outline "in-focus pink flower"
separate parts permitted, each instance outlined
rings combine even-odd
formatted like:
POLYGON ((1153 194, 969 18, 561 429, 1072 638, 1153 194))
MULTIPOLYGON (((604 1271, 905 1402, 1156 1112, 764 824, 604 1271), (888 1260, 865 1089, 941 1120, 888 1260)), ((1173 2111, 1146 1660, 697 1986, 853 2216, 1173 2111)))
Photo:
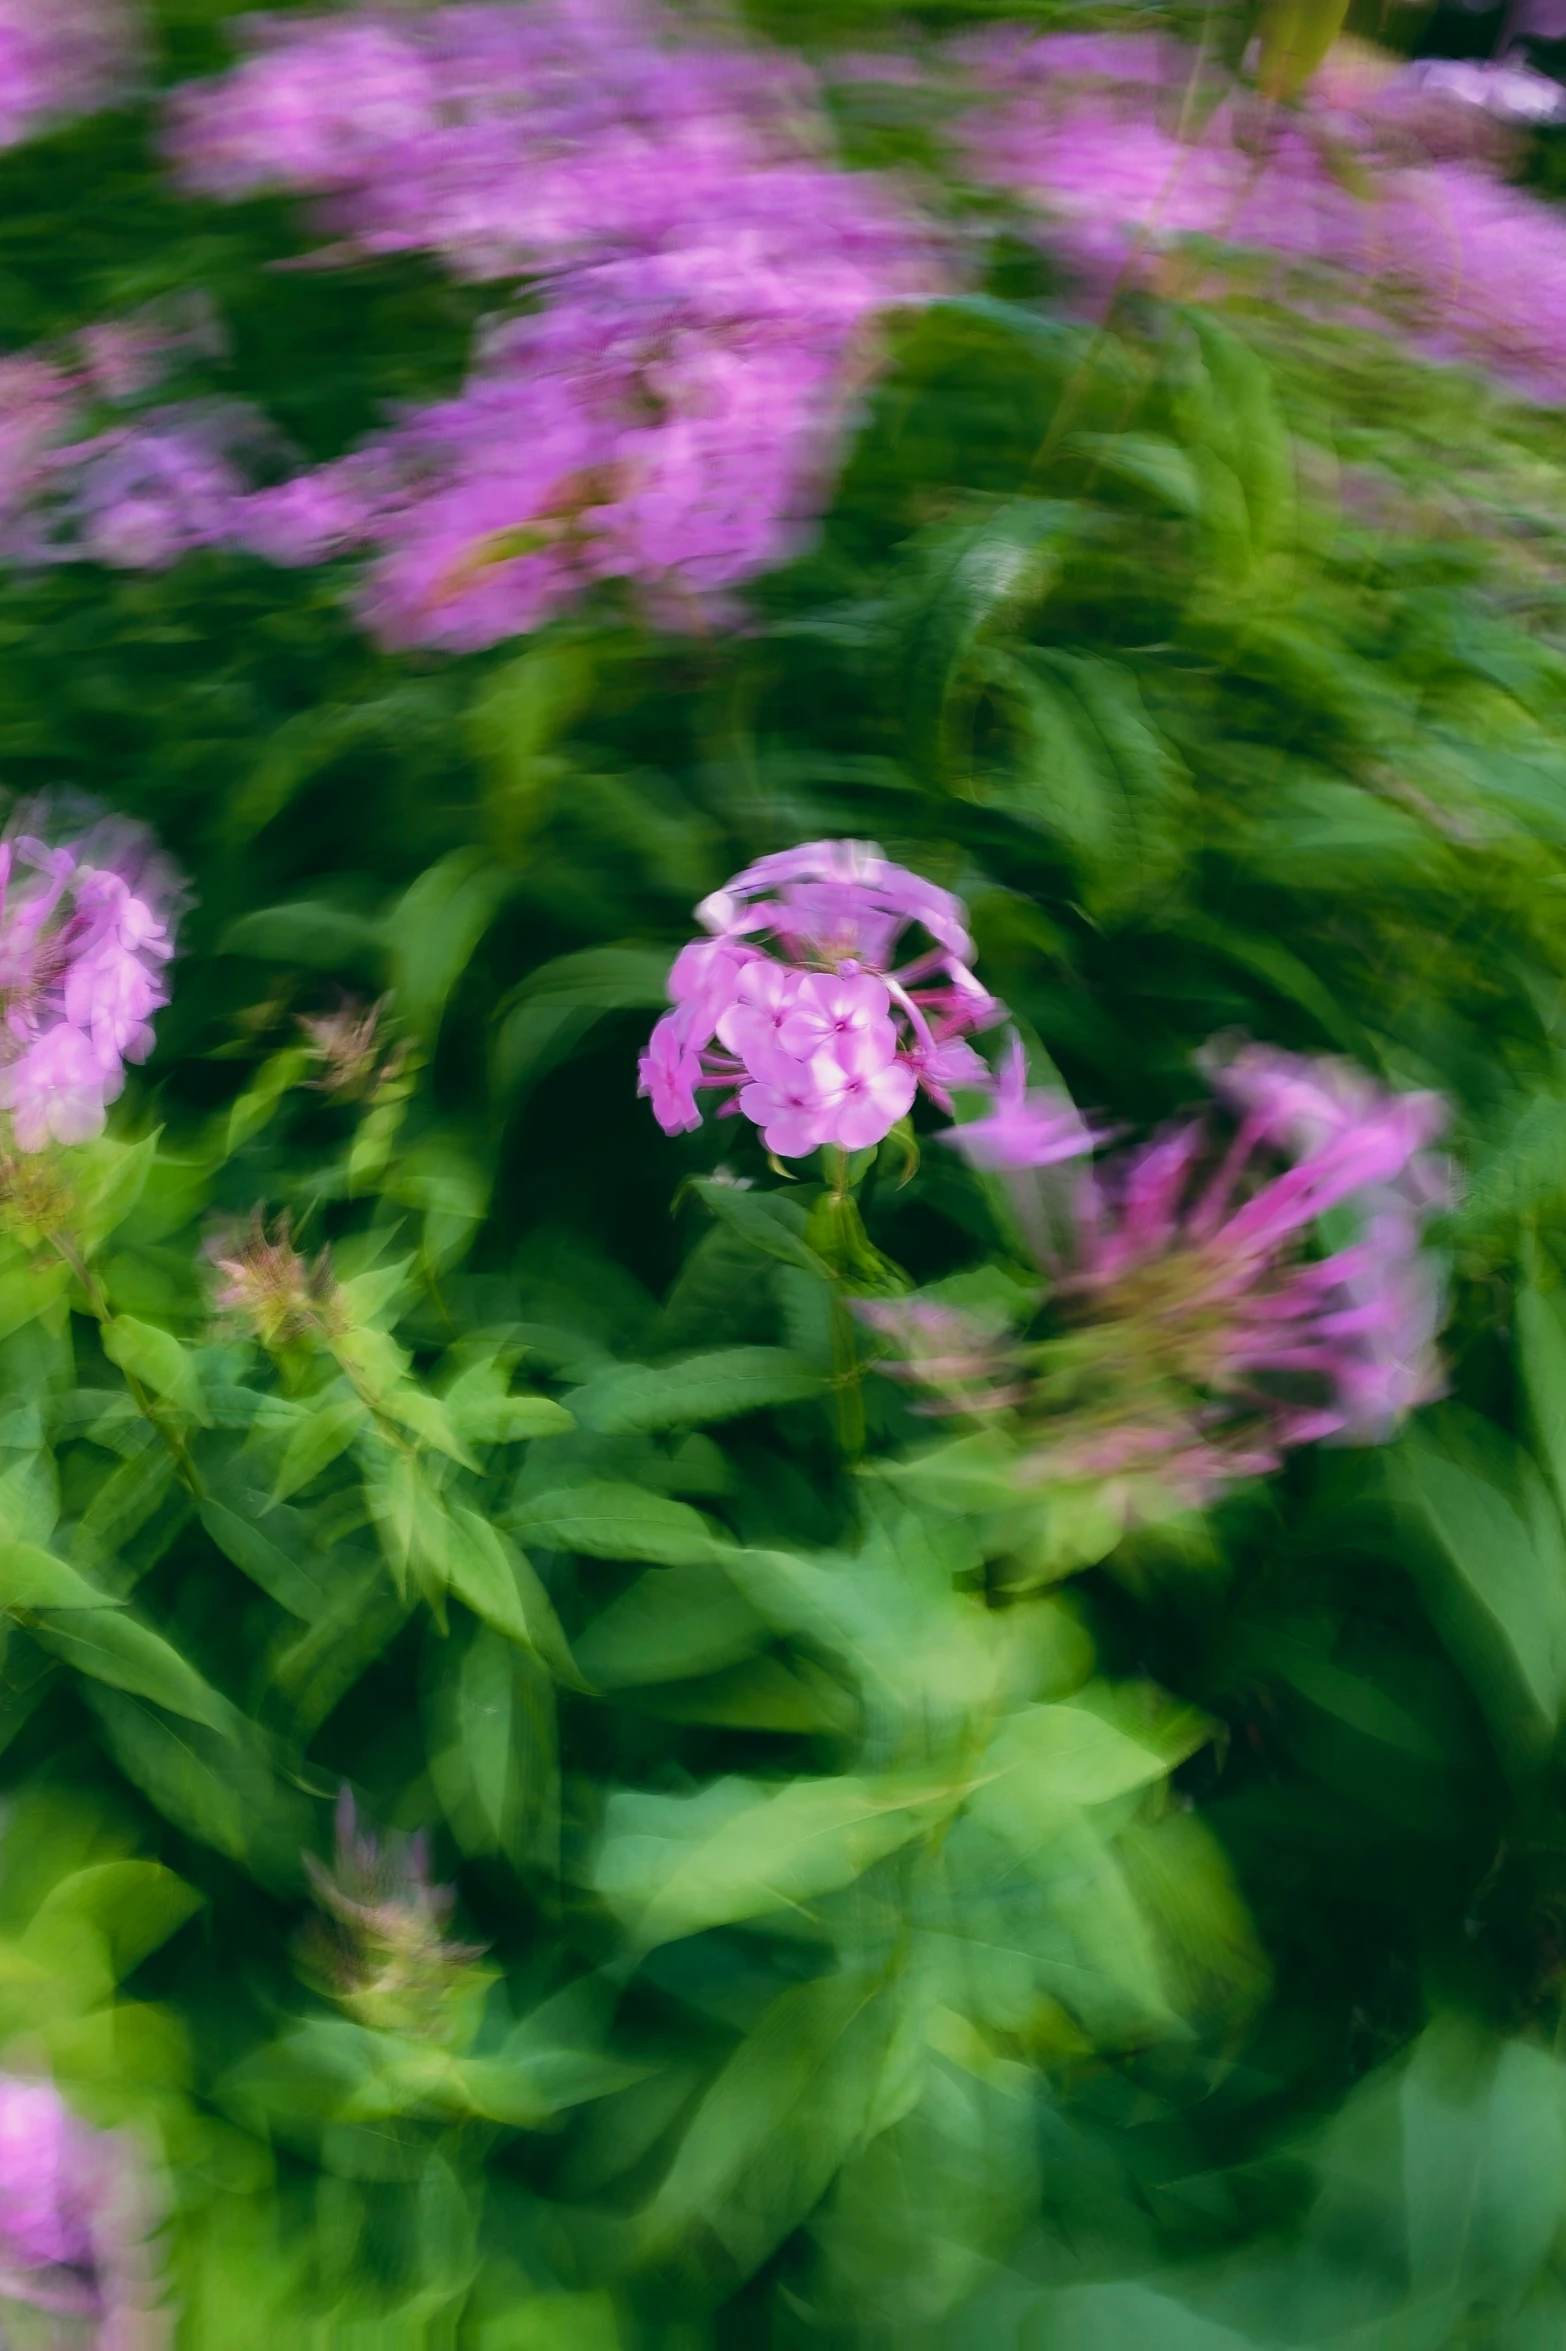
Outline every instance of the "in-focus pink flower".
POLYGON ((730 1103, 761 1129, 767 1148, 779 1157, 801 1157, 827 1143, 852 1152, 879 1142, 909 1112, 920 1086, 949 1110, 951 1085, 989 1084, 989 1073, 965 1038, 999 1017, 1000 1009, 967 968, 972 948, 961 903, 948 892, 890 861, 871 843, 827 840, 761 859, 703 902, 696 913, 713 937, 683 947, 669 978, 675 1010, 659 1021, 642 1064, 641 1086, 666 1132, 687 1131, 699 1123, 697 1088, 735 1089, 730 1103), (899 965, 902 938, 916 926, 929 942, 899 965))
POLYGON ((878 1143, 912 1107, 918 1082, 914 1071, 895 1054, 895 1035, 887 1023, 888 1039, 864 1030, 846 1033, 811 1056, 808 1064, 825 1126, 825 1139, 851 1152, 878 1143))

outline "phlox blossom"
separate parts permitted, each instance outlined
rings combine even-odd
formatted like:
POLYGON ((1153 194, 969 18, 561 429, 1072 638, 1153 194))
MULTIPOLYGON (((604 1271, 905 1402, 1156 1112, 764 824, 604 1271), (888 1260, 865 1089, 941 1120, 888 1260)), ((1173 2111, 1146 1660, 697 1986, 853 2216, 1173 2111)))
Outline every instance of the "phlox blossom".
POLYGON ((0 841, 0 1110, 9 1111, 14 1141, 23 1152, 39 1151, 47 1142, 81 1143, 103 1131, 107 1105, 122 1091, 124 1064, 146 1058, 153 1045, 152 1015, 168 1000, 166 965, 172 953, 173 876, 153 854, 147 836, 131 824, 99 824, 72 843, 54 845, 21 830, 0 841))
POLYGON ((684 946, 669 975, 672 1010, 658 1021, 641 1063, 640 1086, 666 1133, 689 1131, 699 1124, 698 1088, 732 1088, 728 1105, 759 1128, 767 1149, 780 1158, 800 1158, 827 1144, 851 1152, 879 1143, 909 1112, 920 1088, 949 1110, 952 1085, 988 1084, 988 1071, 965 1037, 991 1024, 1001 1012, 968 968, 972 947, 961 902, 864 843, 828 840, 760 859, 696 910, 711 936, 684 946), (917 926, 931 943, 897 964, 903 934, 917 926))
POLYGON ((1027 1087, 1020 1047, 1007 1059, 991 1111, 946 1135, 1010 1191, 1019 1227, 1052 1293, 1027 1331, 936 1296, 865 1303, 863 1318, 905 1352, 884 1368, 931 1393, 933 1408, 958 1417, 1002 1416, 1017 1435, 1019 1492, 1052 1480, 1110 1480, 1131 1515, 1153 1495, 1185 1505, 1205 1503, 1237 1479, 1272 1471, 1289 1448, 1321 1440, 1384 1441, 1416 1406, 1441 1392, 1441 1281, 1422 1239, 1426 1221, 1450 1196, 1450 1171, 1430 1147, 1445 1117, 1433 1095, 1389 1092, 1347 1065, 1250 1046, 1204 1057, 1223 1115, 1191 1118, 1070 1178, 1066 1237, 1046 1212, 1045 1185, 1093 1148, 1094 1136, 1066 1096, 1027 1087), (1320 1221, 1334 1210, 1350 1219, 1350 1237, 1323 1251, 1320 1221))

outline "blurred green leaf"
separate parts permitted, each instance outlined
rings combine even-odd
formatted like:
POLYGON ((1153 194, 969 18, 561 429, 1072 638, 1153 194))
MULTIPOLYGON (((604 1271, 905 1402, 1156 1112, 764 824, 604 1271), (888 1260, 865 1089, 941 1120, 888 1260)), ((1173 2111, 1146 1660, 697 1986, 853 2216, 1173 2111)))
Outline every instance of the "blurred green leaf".
POLYGON ((570 1410, 581 1426, 610 1436, 722 1420, 774 1405, 805 1399, 821 1393, 821 1376, 785 1349, 742 1346, 651 1366, 619 1365, 599 1373, 571 1396, 570 1410))
POLYGON ((592 1883, 623 1919, 634 1942, 643 1947, 775 1909, 796 1909, 859 1878, 872 1864, 921 1832, 957 1792, 927 1780, 906 1783, 843 1779, 800 1779, 771 1790, 740 1778, 725 1779, 689 1798, 620 1792, 610 1799, 592 1883))

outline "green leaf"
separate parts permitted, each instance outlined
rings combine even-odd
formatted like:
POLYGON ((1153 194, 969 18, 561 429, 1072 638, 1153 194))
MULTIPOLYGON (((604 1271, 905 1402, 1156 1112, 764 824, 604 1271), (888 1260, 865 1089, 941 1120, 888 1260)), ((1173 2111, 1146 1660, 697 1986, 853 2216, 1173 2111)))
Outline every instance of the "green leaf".
MULTIPOLYGON (((209 1496, 202 1496, 197 1512, 205 1529, 219 1549, 279 1605, 308 1622, 316 1620, 327 1601, 326 1587, 293 1554, 227 1505, 209 1496)), ((274 1524, 280 1528, 289 1522, 280 1512, 273 1514, 274 1524)))
POLYGON ((1173 2296, 1144 2285, 1126 2282, 1078 2286, 1038 2294, 1025 2322, 1029 2338, 1047 2342, 1051 2351, 1120 2351, 1121 2346, 1135 2345, 1138 2351, 1263 2351, 1256 2338, 1199 2314, 1173 2296))
POLYGON ((427 1045, 434 1041, 448 997, 502 903, 516 885, 516 876, 478 848, 455 849, 418 877, 388 916, 385 927, 391 956, 396 1005, 404 1020, 427 1045))
POLYGON ((626 2340, 620 2329, 612 2297, 607 2291, 533 2294, 520 2291, 510 2298, 505 2312, 481 2321, 474 2337, 475 2351, 622 2351, 626 2340))
POLYGON ((629 1484, 590 1481, 579 1486, 552 1490, 527 1501, 511 1514, 507 1523, 524 1543, 611 1560, 638 1560, 667 1566, 702 1565, 722 1556, 727 1546, 714 1536, 706 1520, 690 1506, 629 1484))
POLYGON ((803 1238, 808 1213, 797 1200, 778 1192, 757 1192, 743 1186, 710 1178, 694 1180, 690 1187, 717 1219, 763 1255, 828 1280, 830 1271, 803 1238))
POLYGON ((654 1366, 618 1365, 598 1374, 571 1397, 571 1412, 582 1427, 606 1435, 637 1433, 732 1418, 757 1409, 807 1399, 823 1392, 820 1375, 787 1350, 759 1346, 724 1349, 654 1366))
POLYGON ((125 1577, 124 1562, 117 1556, 160 1511, 158 1533, 172 1541, 189 1510, 189 1497, 175 1489, 178 1471, 172 1456, 151 1430, 142 1425, 147 1441, 128 1458, 116 1465, 101 1482, 73 1529, 73 1549, 100 1574, 115 1580, 125 1577))
POLYGON ((1503 1753, 1515 1768, 1539 1759, 1552 1745, 1566 1705, 1566 1542, 1553 1498, 1529 1457, 1476 1417, 1449 1407, 1404 1437, 1386 1459, 1393 1494, 1428 1538, 1411 1560, 1438 1628, 1475 1689, 1503 1753))
POLYGON ((1409 2269, 1414 2293, 1425 2299, 1448 2295, 1458 2310, 1475 2303, 1502 2309, 1522 2300, 1540 2271, 1566 2211, 1566 2073, 1552 2055, 1519 2039, 1498 2044, 1464 2019, 1441 2017, 1421 2037, 1400 2089, 1403 2176, 1407 2205, 1409 2269))
POLYGON ((845 1687, 806 1659, 788 1660, 770 1654, 753 1657, 695 1679, 638 1686, 621 1701, 666 1721, 809 1736, 852 1737, 860 1727, 858 1709, 845 1687))
POLYGON ((400 1380, 384 1388, 377 1397, 379 1408, 414 1433, 423 1442, 470 1469, 478 1466, 454 1426, 443 1401, 411 1380, 400 1380))
POLYGON ((497 1396, 482 1396, 464 1400, 460 1405, 448 1398, 454 1424, 464 1439, 481 1444, 495 1443, 506 1444, 567 1434, 577 1425, 570 1411, 554 1400, 541 1395, 505 1394, 497 1396))
POLYGON ((1539 1254, 1535 1247, 1529 1271, 1519 1289, 1516 1304, 1516 1339, 1531 1425, 1558 1504, 1566 1508, 1566 1303, 1558 1286, 1545 1287, 1540 1277, 1539 1254))
POLYGON ((125 1372, 194 1420, 205 1421, 198 1373, 191 1354, 171 1332, 129 1316, 116 1315, 101 1326, 101 1339, 105 1354, 125 1372))
POLYGON ((239 918, 221 937, 218 954, 237 955, 330 971, 366 966, 379 971, 386 952, 387 940, 384 924, 327 901, 300 901, 253 911, 239 918))
POLYGON ((289 1707, 290 1728, 304 1738, 323 1722, 373 1662, 385 1652, 408 1621, 412 1605, 395 1590, 380 1559, 365 1563, 361 1554, 338 1554, 334 1561, 334 1586, 330 1602, 310 1627, 278 1648, 268 1661, 266 1683, 289 1707))
POLYGON ((708 2239, 722 2248, 733 2276, 747 2277, 812 2210, 868 2127, 899 2011, 897 2001, 874 1975, 846 1972, 793 1986, 778 1997, 728 2062, 698 2108, 642 2224, 649 2250, 665 2254, 689 2239, 702 2251, 708 2239))
POLYGON ((1198 1717, 1186 1713, 1181 1731, 1149 1744, 1130 1736, 1090 1705, 1080 1703, 1028 1706, 1002 1726, 989 1750, 985 1769, 1034 1774, 1043 1797, 1069 1805, 1090 1805, 1106 1802, 1165 1777, 1174 1763, 1201 1744, 1208 1732, 1198 1717))
POLYGON ((1064 449, 1085 454, 1094 469, 1145 490, 1171 510, 1191 520, 1202 512, 1202 488, 1189 453, 1175 441, 1156 434, 1130 431, 1119 433, 1080 431, 1067 435, 1064 449))
POLYGON ((927 582, 917 603, 903 649, 907 718, 914 754, 927 775, 941 777, 952 759, 951 707, 979 641, 1042 597, 1058 566, 1062 539, 1077 515, 1071 504, 1019 498, 978 522, 943 533, 927 557, 927 582))
POLYGON ((272 1485, 271 1500, 276 1505, 315 1479, 351 1444, 368 1419, 367 1406, 352 1392, 312 1400, 286 1441, 272 1485))
POLYGON ((0 1342, 50 1312, 66 1295, 73 1277, 70 1268, 63 1260, 55 1264, 45 1264, 35 1269, 29 1266, 0 1273, 0 1342))
POLYGON ((1273 100, 1294 98, 1312 78, 1340 33, 1348 13, 1349 0, 1266 0, 1261 16, 1258 82, 1265 95, 1273 100))
POLYGON ((580 1689, 582 1683, 548 1594, 529 1561, 482 1514, 459 1504, 450 1512, 454 1536, 445 1554, 450 1589, 487 1624, 537 1654, 556 1677, 580 1689))
POLYGON ((176 1714, 224 1733, 230 1732, 235 1710, 167 1639, 125 1611, 83 1610, 79 1604, 67 1604, 62 1610, 39 1617, 33 1629, 35 1639, 74 1670, 130 1694, 150 1700, 176 1714))
POLYGON ((569 1052, 606 1012, 624 1009, 662 1009, 667 1005, 668 952, 637 945, 617 945, 586 949, 548 963, 530 976, 501 1016, 494 1044, 494 1083, 500 1095, 520 1095, 569 1052))
POLYGON ((466 730, 471 746, 487 775, 486 805, 495 829, 509 853, 516 855, 528 840, 567 765, 552 745, 586 706, 594 681, 593 649, 589 644, 536 643, 495 672, 474 696, 467 713, 466 730))
POLYGON ((717 1567, 673 1565, 644 1574, 592 1621, 575 1645, 582 1674, 598 1689, 611 1689, 701 1676, 749 1656, 771 1640, 770 1628, 717 1567))
POLYGON ((281 1892, 293 1892, 303 1876, 300 1853, 314 1842, 314 1820, 308 1802, 275 1779, 251 1737, 221 1738, 200 1723, 168 1720, 113 1688, 89 1687, 83 1690, 117 1764, 136 1787, 180 1830, 238 1862, 264 1885, 281 1892))
POLYGON ((85 1919, 101 1937, 109 1951, 117 1981, 130 1973, 143 1959, 169 1939, 203 1904, 204 1898, 166 1866, 145 1860, 124 1859, 97 1864, 72 1873, 54 1885, 35 1915, 30 1933, 64 1922, 85 1919))
POLYGON ((76 1166, 76 1205, 71 1222, 75 1236, 90 1257, 130 1215, 140 1201, 156 1158, 161 1130, 154 1131, 131 1144, 106 1135, 80 1148, 76 1166))
POLYGON ((72 1609, 105 1609, 122 1605, 114 1597, 93 1584, 70 1565, 36 1543, 0 1538, 0 1607, 13 1613, 29 1614, 39 1610, 72 1609))
POLYGON ((1123 664, 1055 648, 1031 648, 1011 662, 1004 675, 1019 696, 1029 732, 1015 784, 991 792, 1057 837, 1075 860, 1094 913, 1123 916, 1167 881, 1182 854, 1174 822, 1189 788, 1182 764, 1147 712, 1137 679, 1123 664))
POLYGON ((642 1948, 778 1909, 795 1909, 855 1881, 875 1862, 918 1835, 954 1793, 930 1782, 873 1781, 848 1777, 798 1780, 772 1791, 747 1779, 723 1779, 691 1798, 621 1792, 610 1799, 593 1882, 642 1948))
POLYGON ((316 1061, 308 1048, 294 1044, 269 1055, 249 1085, 235 1098, 221 1124, 220 1156, 225 1160, 237 1153, 269 1123, 280 1101, 309 1077, 316 1061))
POLYGON ((543 1679, 512 1643, 480 1622, 465 1630, 455 1625, 448 1640, 429 1643, 426 1653, 430 1773, 443 1810, 462 1850, 469 1854, 503 1853, 517 1859, 523 1847, 522 1818, 525 1808, 538 1803, 542 1779, 553 1783, 557 1766, 553 1751, 542 1771, 528 1737, 528 1678, 543 1679))

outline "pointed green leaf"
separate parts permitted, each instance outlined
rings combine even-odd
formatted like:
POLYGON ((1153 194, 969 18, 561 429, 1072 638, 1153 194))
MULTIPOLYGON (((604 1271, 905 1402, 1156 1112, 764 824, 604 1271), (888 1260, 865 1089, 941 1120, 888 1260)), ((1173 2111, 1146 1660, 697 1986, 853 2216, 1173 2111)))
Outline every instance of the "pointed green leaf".
POLYGON ((724 1349, 654 1366, 619 1365, 601 1372, 571 1396, 571 1411, 581 1426, 602 1434, 626 1434, 728 1419, 761 1408, 810 1398, 823 1392, 820 1374, 785 1349, 758 1346, 724 1349))
POLYGON ((779 1908, 794 1908, 855 1881, 870 1865, 914 1837, 953 1799, 953 1790, 928 1782, 880 1782, 849 1777, 800 1780, 773 1790, 743 1779, 721 1780, 692 1798, 621 1793, 611 1798, 594 1876, 595 1887, 623 1918, 634 1941, 643 1948, 779 1908))
POLYGON ((204 1419, 199 1379, 191 1354, 171 1332, 129 1316, 118 1315, 102 1324, 101 1334, 104 1353, 126 1373, 196 1421, 204 1419))
POLYGON ((613 1560, 639 1560, 670 1566, 706 1564, 724 1550, 701 1515, 689 1506, 629 1484, 590 1482, 580 1486, 549 1491, 526 1502, 514 1512, 507 1523, 524 1543, 613 1560))

